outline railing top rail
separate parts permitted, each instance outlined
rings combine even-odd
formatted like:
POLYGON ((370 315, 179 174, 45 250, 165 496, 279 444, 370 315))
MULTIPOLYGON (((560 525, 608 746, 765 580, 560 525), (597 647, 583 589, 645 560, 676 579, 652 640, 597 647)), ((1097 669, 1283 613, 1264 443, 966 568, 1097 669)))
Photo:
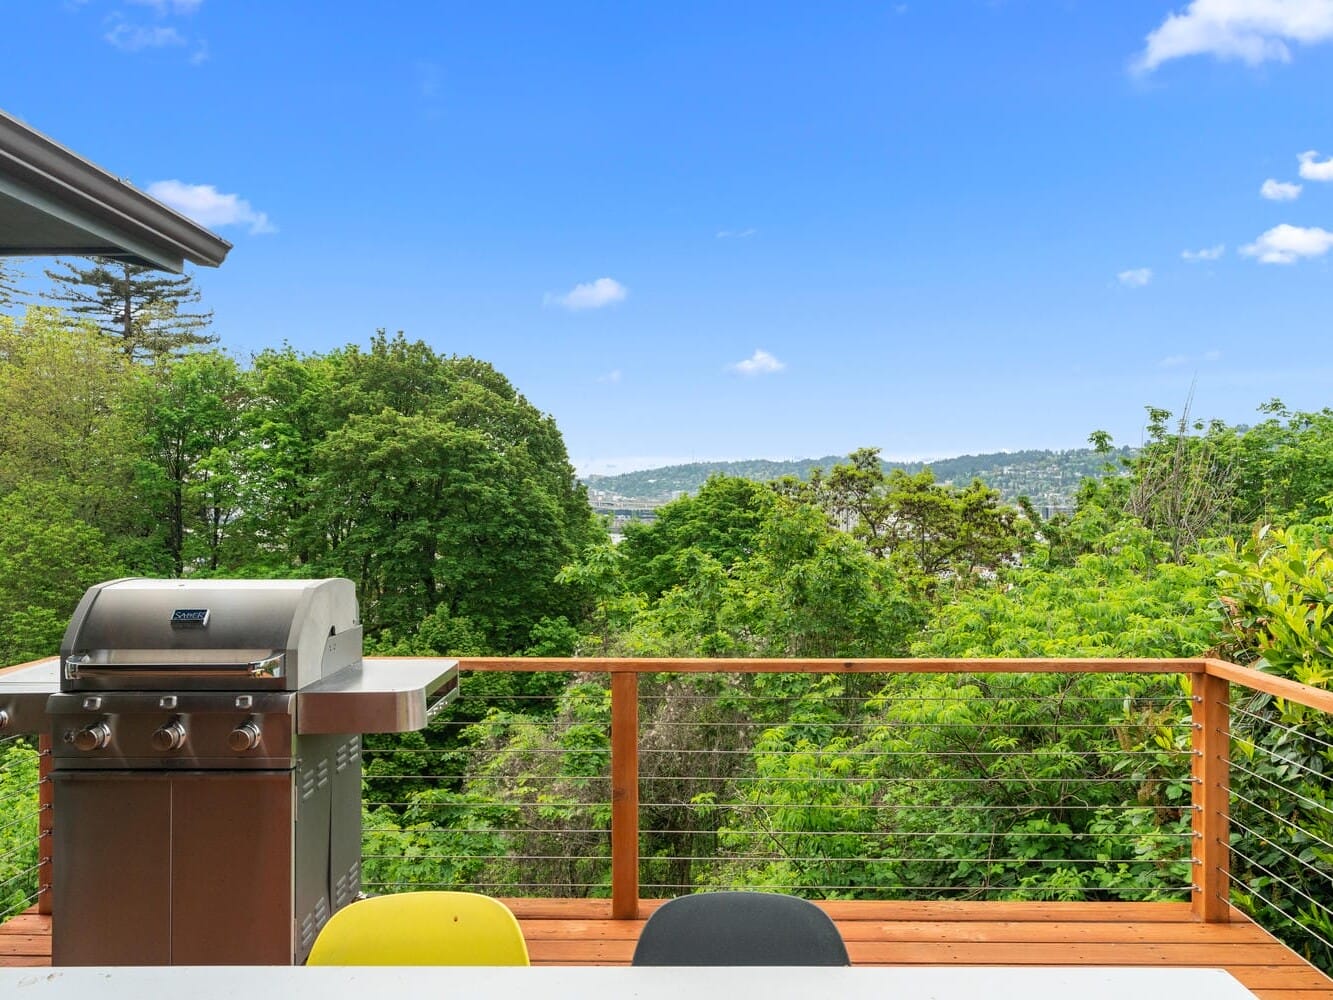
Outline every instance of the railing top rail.
POLYGON ((614 674, 627 673, 969 673, 973 674, 1036 673, 1104 674, 1127 673, 1210 675, 1333 715, 1333 691, 1321 689, 1214 658, 644 658, 598 657, 557 658, 545 657, 458 657, 461 670, 488 672, 577 672, 614 674))
POLYGON ((544 672, 555 671, 599 673, 923 673, 1121 673, 1204 674, 1206 661, 1196 658, 934 658, 614 658, 459 657, 459 669, 489 672, 544 672))
POLYGON ((1208 659, 1204 661, 1206 673, 1254 690, 1270 694, 1288 701, 1333 715, 1333 691, 1318 688, 1218 659, 1208 659))
MULTIPOLYGON (((1333 715, 1333 691, 1320 689, 1215 658, 764 658, 469 657, 458 658, 460 669, 487 672, 691 673, 988 673, 1102 673, 1207 674, 1333 715)), ((47 661, 39 660, 0 669, 0 675, 16 672, 47 661)))

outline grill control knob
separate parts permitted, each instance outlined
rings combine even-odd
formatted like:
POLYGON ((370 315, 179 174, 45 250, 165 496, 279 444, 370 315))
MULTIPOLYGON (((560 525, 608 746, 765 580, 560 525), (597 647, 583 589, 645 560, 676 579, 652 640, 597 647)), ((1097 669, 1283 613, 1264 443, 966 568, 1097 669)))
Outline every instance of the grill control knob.
POLYGON ((77 732, 73 739, 74 746, 81 751, 87 752, 105 748, 110 744, 111 732, 109 725, 104 721, 100 721, 77 732))
POLYGON ((259 745, 261 738, 261 729, 254 719, 250 719, 233 729, 227 739, 228 745, 234 752, 243 752, 253 749, 259 745))
POLYGON ((155 730, 150 739, 151 745, 156 750, 164 752, 180 749, 184 744, 186 735, 185 727, 179 719, 174 719, 155 730))

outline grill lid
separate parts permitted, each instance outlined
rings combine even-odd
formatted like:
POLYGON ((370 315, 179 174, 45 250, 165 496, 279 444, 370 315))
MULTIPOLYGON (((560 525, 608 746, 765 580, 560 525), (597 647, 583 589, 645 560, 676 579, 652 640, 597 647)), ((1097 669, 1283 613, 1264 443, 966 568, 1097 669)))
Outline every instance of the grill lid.
POLYGON ((61 645, 61 690, 186 688, 196 690, 300 689, 361 660, 361 629, 353 584, 347 579, 297 580, 171 580, 131 578, 90 587, 75 612, 61 645))

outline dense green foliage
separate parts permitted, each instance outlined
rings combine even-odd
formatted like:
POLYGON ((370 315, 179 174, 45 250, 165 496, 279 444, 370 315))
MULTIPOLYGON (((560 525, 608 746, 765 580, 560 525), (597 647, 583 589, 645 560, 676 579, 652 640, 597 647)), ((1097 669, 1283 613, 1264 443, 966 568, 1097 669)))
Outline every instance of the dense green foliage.
POLYGON ((553 420, 535 410, 497 371, 477 359, 440 356, 421 343, 379 333, 368 346, 303 357, 290 350, 264 352, 247 369, 220 351, 197 351, 151 366, 135 365, 100 332, 51 310, 31 310, 22 320, 0 316, 0 442, 7 460, 0 469, 0 649, 8 663, 53 652, 80 592, 93 582, 118 575, 347 576, 356 582, 370 643, 438 650, 430 639, 468 634, 471 652, 515 653, 551 636, 552 622, 579 617, 587 598, 579 586, 556 584, 556 573, 593 539, 597 530, 553 420))
MULTIPOLYGON (((421 343, 379 333, 369 344, 311 356, 287 349, 266 351, 245 367, 220 351, 198 350, 145 365, 106 332, 50 309, 33 309, 21 318, 0 315, 0 582, 0 662, 13 663, 54 654, 77 599, 90 584, 119 576, 346 576, 356 582, 369 649, 386 653, 571 654, 590 595, 578 582, 557 583, 557 574, 604 533, 595 523, 553 420, 532 407, 499 372, 477 359, 441 356, 421 343)), ((491 682, 487 695, 523 698, 551 696, 565 678, 512 675, 491 682)), ((26 802, 32 791, 29 772, 16 764, 0 774, 0 802, 26 802)), ((449 752, 450 738, 415 736, 419 748, 449 752)), ((422 755, 408 767, 399 794, 412 787, 412 772, 434 768, 422 755)), ((10 860, 20 863, 28 849, 25 833, 10 860)))
MULTIPOLYGON (((1236 836, 1233 869, 1237 878, 1237 901, 1280 935, 1294 924, 1314 933, 1296 938, 1295 944, 1320 967, 1333 970, 1333 888, 1329 875, 1333 867, 1333 717, 1266 695, 1251 695, 1236 707, 1233 737, 1237 760, 1232 784, 1237 793, 1233 822, 1244 835, 1255 829, 1272 831, 1264 838, 1236 836)), ((1262 669, 1321 689, 1333 685, 1333 539, 1324 523, 1283 530, 1260 528, 1242 543, 1231 541, 1219 572, 1221 599, 1232 636, 1232 656, 1262 669)))
POLYGON ((38 755, 36 749, 21 740, 9 738, 0 740, 0 921, 28 908, 37 898, 38 826, 38 755))
MULTIPOLYGON (((1328 512, 1328 414, 1293 414, 1275 406, 1257 427, 1196 426, 1152 410, 1149 446, 1110 476, 1085 483, 1074 512, 1043 521, 1029 503, 1010 508, 988 487, 943 485, 928 473, 886 472, 869 449, 836 467, 764 486, 720 475, 663 508, 657 523, 630 528, 621 546, 594 545, 561 574, 593 596, 578 648, 593 654, 676 656, 1175 657, 1221 651, 1322 687, 1328 683, 1331 609, 1325 549, 1293 549, 1318 527, 1297 527, 1328 512), (1238 544, 1260 520, 1289 524, 1238 544)), ((732 885, 785 887, 823 896, 988 896, 1085 900, 1186 898, 1190 881, 1189 709, 1184 681, 1152 675, 736 675, 643 677, 640 704, 642 879, 649 892, 732 885)), ((461 736, 457 778, 418 795, 407 812, 376 811, 380 856, 371 878, 399 879, 393 844, 407 842, 417 874, 528 891, 538 881, 559 893, 602 894, 608 889, 607 841, 593 834, 606 818, 607 689, 589 676, 559 692, 546 709, 534 702, 493 710, 461 736), (436 836, 473 861, 468 871, 431 868, 436 836)), ((1324 720, 1258 699, 1239 749, 1270 782, 1261 801, 1285 822, 1293 843, 1238 832, 1236 846, 1267 845, 1234 897, 1284 934, 1284 909, 1308 928, 1323 928, 1331 898, 1324 878, 1328 751, 1317 742, 1324 720)), ((1102 440, 1103 460, 1115 466, 1117 454, 1102 440)))
MULTIPOLYGON (((1251 428, 1197 423, 1150 408, 1148 445, 1132 456, 1092 436, 1104 473, 1077 489, 1075 510, 1050 517, 978 480, 886 467, 874 450, 768 483, 717 474, 614 544, 592 517, 555 425, 489 365, 388 335, 321 355, 270 349, 243 365, 221 351, 197 350, 144 365, 96 327, 41 308, 0 323, 0 653, 8 663, 51 653, 82 590, 114 575, 347 576, 356 583, 371 651, 402 654, 713 657, 1173 657, 1215 652, 1320 688, 1333 682, 1333 562, 1327 540, 1333 494, 1333 411, 1294 413, 1274 401, 1251 428)), ((640 679, 642 878, 647 893, 742 884, 839 897, 1182 898, 1189 888, 1189 711, 1181 681, 1154 675, 993 674, 664 674, 640 679)), ((474 885, 500 892, 593 895, 609 891, 609 691, 604 674, 470 673, 462 701, 420 734, 367 738, 366 879, 371 886, 474 885)), ((1237 900, 1282 933, 1293 920, 1333 941, 1329 718, 1259 696, 1236 705, 1236 757, 1248 805, 1237 805, 1237 900)), ((0 801, 30 796, 29 750, 10 746, 0 776, 0 801)), ((1321 963, 1331 960, 1318 938, 1306 950, 1321 963)))

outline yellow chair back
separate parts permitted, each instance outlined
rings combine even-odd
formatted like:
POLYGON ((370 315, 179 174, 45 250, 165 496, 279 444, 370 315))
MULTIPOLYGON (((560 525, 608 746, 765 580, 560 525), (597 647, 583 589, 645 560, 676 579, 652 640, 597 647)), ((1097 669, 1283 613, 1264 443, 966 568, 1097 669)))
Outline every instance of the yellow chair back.
POLYGON ((306 963, 313 966, 529 965, 525 940, 515 916, 504 904, 487 896, 465 892, 429 891, 372 897, 349 904, 335 914, 319 932, 306 963))

